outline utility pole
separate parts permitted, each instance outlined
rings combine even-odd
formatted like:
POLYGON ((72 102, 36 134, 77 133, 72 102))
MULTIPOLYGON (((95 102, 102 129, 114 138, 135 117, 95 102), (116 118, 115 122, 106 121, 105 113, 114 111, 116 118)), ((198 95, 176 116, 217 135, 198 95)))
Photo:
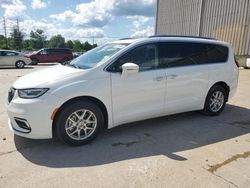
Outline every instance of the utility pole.
POLYGON ((19 21, 17 17, 17 30, 19 34, 19 21))
POLYGON ((21 40, 20 36, 21 37, 20 35, 19 26, 19 21, 17 17, 17 27, 16 25, 17 33, 16 40, 17 44, 16 42, 17 45, 16 48, 19 52, 21 49, 20 50, 21 46, 20 47, 21 40))
POLYGON ((94 45, 94 36, 92 36, 92 45, 94 45))
POLYGON ((4 16, 3 19, 4 29, 5 37, 6 49, 8 48, 7 34, 6 29, 6 21, 4 16))

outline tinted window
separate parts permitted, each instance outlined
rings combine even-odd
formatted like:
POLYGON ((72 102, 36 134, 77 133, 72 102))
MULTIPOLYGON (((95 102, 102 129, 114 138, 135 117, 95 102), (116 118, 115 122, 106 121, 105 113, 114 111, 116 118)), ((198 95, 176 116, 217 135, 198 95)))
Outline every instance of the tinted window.
POLYGON ((7 51, 6 51, 1 54, 4 56, 17 56, 19 54, 17 52, 7 51))
POLYGON ((46 50, 42 50, 38 53, 42 55, 47 55, 48 53, 48 51, 46 50))
POLYGON ((53 54, 67 54, 72 52, 68 49, 49 49, 49 51, 53 54))
POLYGON ((0 51, 0 56, 5 56, 6 54, 6 52, 4 51, 0 51))
POLYGON ((158 58, 158 50, 157 45, 153 44, 149 44, 139 47, 138 47, 127 53, 120 58, 107 69, 108 71, 115 72, 121 72, 122 70, 121 68, 123 64, 128 63, 134 63, 138 65, 139 66, 139 70, 142 71, 147 70, 154 69, 158 68, 159 63, 158 58))
POLYGON ((63 53, 59 50, 61 49, 49 49, 49 52, 52 54, 58 54, 63 53))
POLYGON ((160 61, 159 66, 162 67, 175 67, 188 65, 205 64, 213 63, 224 62, 227 60, 228 52, 228 48, 223 46, 210 44, 200 43, 194 43, 174 42, 168 42, 164 43, 160 43, 159 46, 159 51, 160 61))

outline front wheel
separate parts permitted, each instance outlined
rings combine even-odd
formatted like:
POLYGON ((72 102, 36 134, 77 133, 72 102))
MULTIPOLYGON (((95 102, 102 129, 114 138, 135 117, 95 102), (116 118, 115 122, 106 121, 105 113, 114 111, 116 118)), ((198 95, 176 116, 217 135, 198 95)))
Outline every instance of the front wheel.
POLYGON ((23 61, 17 61, 15 65, 17 69, 18 68, 24 68, 25 64, 23 61))
POLYGON ((225 89, 219 85, 214 85, 209 91, 207 95, 203 111, 206 115, 214 116, 220 114, 223 110, 225 106, 226 102, 227 96, 228 95, 225 89))
POLYGON ((34 59, 36 58, 30 60, 32 61, 31 64, 32 65, 37 65, 38 63, 38 59, 34 59))
POLYGON ((63 65, 67 64, 68 60, 69 62, 68 58, 64 58, 59 62, 63 65))
POLYGON ((57 136, 58 136, 60 140, 70 145, 78 146, 89 143, 97 137, 98 133, 102 130, 104 122, 104 118, 102 112, 98 106, 94 103, 90 101, 77 101, 69 104, 64 107, 59 113, 55 123, 57 136))

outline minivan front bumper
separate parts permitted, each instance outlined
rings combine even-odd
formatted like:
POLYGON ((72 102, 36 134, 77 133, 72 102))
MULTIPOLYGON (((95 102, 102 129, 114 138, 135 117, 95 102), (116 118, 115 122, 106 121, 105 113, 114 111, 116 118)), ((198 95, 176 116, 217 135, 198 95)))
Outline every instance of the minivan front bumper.
POLYGON ((51 115, 55 109, 59 107, 62 102, 60 98, 53 96, 55 95, 47 94, 35 99, 22 99, 18 97, 16 92, 11 102, 7 101, 6 105, 9 118, 8 123, 11 130, 17 135, 28 138, 35 139, 47 139, 52 138, 52 120, 50 119, 51 115))

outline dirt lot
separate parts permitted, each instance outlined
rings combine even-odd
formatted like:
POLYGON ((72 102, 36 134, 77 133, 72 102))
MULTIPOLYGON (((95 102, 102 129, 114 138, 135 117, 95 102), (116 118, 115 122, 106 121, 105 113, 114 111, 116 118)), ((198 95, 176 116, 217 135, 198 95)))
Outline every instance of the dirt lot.
POLYGON ((82 187, 190 187, 250 187, 250 86, 250 70, 241 70, 240 75, 238 92, 234 98, 230 100, 223 113, 217 117, 208 117, 196 112, 182 114, 135 123, 108 130, 99 136, 97 140, 88 145, 80 147, 69 147, 62 144, 57 140, 29 140, 15 136, 9 131, 4 103, 7 90, 16 79, 23 75, 47 67, 43 65, 32 67, 28 67, 22 70, 0 68, 0 187, 82 187))

